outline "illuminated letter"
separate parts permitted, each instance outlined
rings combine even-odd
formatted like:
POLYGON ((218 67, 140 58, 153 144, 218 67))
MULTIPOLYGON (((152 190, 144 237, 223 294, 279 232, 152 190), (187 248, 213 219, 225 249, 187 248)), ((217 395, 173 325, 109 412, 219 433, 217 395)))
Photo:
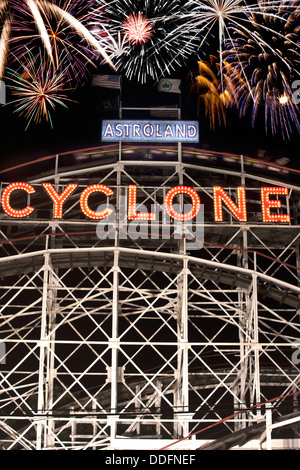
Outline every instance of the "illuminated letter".
POLYGON ((143 133, 145 137, 151 137, 153 135, 154 131, 154 129, 152 125, 150 124, 145 124, 143 128, 143 133), (147 130, 149 127, 149 131, 147 130))
POLYGON ((196 126, 192 125, 189 125, 188 128, 188 137, 190 138, 194 138, 197 134, 197 130, 196 126))
POLYGON ((169 138, 174 138, 173 129, 172 131, 172 126, 168 124, 166 125, 165 134, 165 138, 171 137, 169 138))
POLYGON ((156 124, 156 137, 159 138, 157 137, 162 137, 162 134, 160 132, 160 125, 158 124, 156 124))
POLYGON ((262 208, 263 222, 290 222, 290 216, 287 214, 270 214, 270 208, 281 208, 281 201, 277 199, 278 200, 269 200, 269 194, 278 195, 288 195, 288 189, 284 187, 261 187, 261 200, 262 208))
POLYGON ((156 218, 156 214, 154 213, 149 213, 145 212, 145 213, 136 212, 136 196, 137 188, 134 184, 129 186, 128 205, 128 220, 155 220, 156 218))
POLYGON ((238 206, 234 203, 223 189, 223 188, 218 186, 213 188, 214 196, 214 205, 215 221, 219 222, 223 221, 222 206, 222 201, 224 202, 236 218, 241 222, 246 222, 247 220, 246 206, 245 187, 237 187, 237 192, 238 206))
POLYGON ((190 220, 196 216, 200 209, 200 199, 196 191, 190 187, 184 186, 178 186, 169 190, 166 195, 164 205, 165 203, 165 208, 168 214, 173 218, 177 220, 185 221, 190 220), (190 196, 192 200, 192 207, 190 211, 185 214, 181 214, 175 211, 173 207, 173 201, 174 197, 179 194, 186 194, 190 196))
POLYGON ((106 129, 105 129, 103 134, 104 136, 105 137, 109 135, 109 136, 114 137, 113 132, 113 130, 111 124, 107 124, 106 129))
POLYGON ((28 216, 35 209, 27 205, 24 209, 19 210, 13 209, 10 204, 10 196, 13 191, 18 190, 22 190, 29 194, 35 193, 35 189, 29 184, 20 182, 18 183, 11 183, 3 190, 1 200, 2 206, 4 210, 9 216, 17 218, 22 218, 28 216))
POLYGON ((138 124, 134 124, 133 127, 133 137, 141 137, 140 132, 140 125, 138 124))
POLYGON ((42 183, 42 187, 43 186, 54 203, 54 218, 62 218, 63 205, 66 200, 76 188, 79 184, 69 184, 63 192, 59 195, 53 187, 51 183, 42 183))
POLYGON ((121 124, 117 124, 115 127, 116 131, 116 137, 122 137, 122 126, 121 124))
POLYGON ((88 186, 82 193, 80 197, 80 206, 83 213, 88 217, 94 219, 99 219, 97 220, 103 219, 109 216, 113 211, 111 208, 107 208, 100 212, 94 211, 89 208, 88 203, 88 199, 91 194, 95 192, 101 192, 108 196, 112 195, 113 191, 108 187, 104 185, 98 184, 93 184, 95 185, 88 186))
POLYGON ((175 137, 179 138, 180 137, 184 137, 185 139, 186 135, 186 126, 182 126, 178 124, 176 124, 175 127, 175 137))

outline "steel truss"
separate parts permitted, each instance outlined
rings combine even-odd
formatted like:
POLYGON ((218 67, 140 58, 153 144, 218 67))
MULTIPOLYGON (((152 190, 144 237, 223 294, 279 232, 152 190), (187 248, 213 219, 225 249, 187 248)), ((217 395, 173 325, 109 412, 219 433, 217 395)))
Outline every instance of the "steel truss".
MULTIPOLYGON (((97 234, 97 223, 82 217, 78 208, 78 195, 72 195, 66 204, 63 220, 52 219, 52 205, 39 196, 35 201, 36 217, 16 221, 1 213, 1 305, 0 332, 6 353, 0 366, 0 435, 2 449, 75 449, 140 448, 157 449, 167 446, 197 449, 224 436, 241 434, 244 438, 254 425, 267 423, 256 442, 258 447, 266 440, 272 448, 271 431, 280 428, 273 423, 291 413, 295 414, 289 423, 289 448, 299 447, 299 406, 300 376, 295 346, 299 338, 299 294, 299 236, 298 213, 300 188, 287 179, 291 174, 274 172, 276 168, 256 169, 250 159, 228 157, 219 165, 220 156, 184 149, 180 159, 168 149, 149 148, 120 150, 109 147, 76 154, 76 167, 64 156, 55 156, 53 168, 38 177, 34 164, 26 181, 39 188, 42 182, 51 182, 59 194, 68 183, 76 181, 82 188, 94 183, 106 184, 115 191, 109 202, 116 208, 117 226, 102 241, 97 234), (223 223, 214 222, 212 211, 204 212, 204 244, 197 250, 187 250, 188 240, 181 236, 150 238, 147 222, 131 237, 120 229, 121 197, 126 196, 129 184, 137 185, 139 193, 138 203, 148 207, 153 203, 160 204, 169 188, 178 184, 190 185, 212 201, 212 186, 220 183, 233 198, 236 186, 244 184, 251 201, 251 216, 247 223, 239 224, 228 210, 223 223), (283 185, 290 189, 283 209, 289 207, 292 215, 291 223, 282 225, 262 224, 259 218, 259 201, 254 190, 263 182, 272 186, 283 185), (159 155, 159 162, 148 160, 159 155), (269 403, 272 407, 271 424, 269 403)), ((14 172, 8 175, 7 182, 15 180, 14 172)))

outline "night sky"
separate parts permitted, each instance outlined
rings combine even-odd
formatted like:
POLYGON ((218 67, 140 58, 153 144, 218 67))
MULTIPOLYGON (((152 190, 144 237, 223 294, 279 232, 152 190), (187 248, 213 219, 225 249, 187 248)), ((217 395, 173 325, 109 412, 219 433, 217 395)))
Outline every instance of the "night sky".
MULTIPOLYGON (((113 98, 117 92, 105 89, 92 89, 90 79, 74 91, 70 97, 76 102, 68 104, 68 110, 58 106, 56 111, 52 113, 53 123, 53 130, 47 122, 37 125, 33 124, 25 131, 26 120, 14 112, 9 89, 7 95, 7 106, 0 105, 1 168, 6 168, 15 164, 43 156, 97 146, 101 145, 100 135, 102 118, 118 118, 117 110, 109 111, 104 110, 102 104, 104 100, 113 98)), ((199 116, 200 128, 200 141, 197 147, 220 152, 227 152, 255 157, 264 158, 273 162, 283 157, 291 159, 287 165, 293 168, 300 168, 298 150, 300 141, 299 134, 295 132, 291 139, 284 141, 279 135, 275 137, 265 135, 263 122, 257 123, 255 129, 251 128, 250 117, 239 118, 237 111, 233 109, 228 112, 226 126, 217 127, 215 131, 210 130, 208 120, 203 113, 199 116)), ((166 99, 178 100, 178 95, 168 93, 156 94, 156 84, 152 83, 144 85, 123 78, 122 95, 124 104, 128 106, 146 106, 152 102, 153 96, 162 101, 158 105, 164 105, 166 99)), ((186 82, 189 70, 183 66, 181 71, 171 78, 180 78, 182 82, 182 119, 197 119, 195 98, 190 101, 187 93, 186 82)), ((107 73, 106 69, 98 72, 107 73)))

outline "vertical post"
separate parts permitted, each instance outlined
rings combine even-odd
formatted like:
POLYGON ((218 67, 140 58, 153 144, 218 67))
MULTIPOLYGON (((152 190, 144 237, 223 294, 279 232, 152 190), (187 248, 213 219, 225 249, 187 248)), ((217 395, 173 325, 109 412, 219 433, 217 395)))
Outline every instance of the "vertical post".
POLYGON ((188 368, 188 353, 189 349, 188 338, 188 272, 188 263, 186 258, 184 258, 183 267, 180 277, 179 286, 179 293, 178 298, 179 302, 177 316, 178 320, 178 334, 180 342, 178 352, 176 385, 177 387, 175 394, 175 409, 177 409, 178 416, 177 417, 179 422, 175 424, 175 431, 178 438, 188 435, 188 418, 184 418, 185 413, 188 413, 189 409, 189 391, 188 368))
POLYGON ((245 181, 244 164, 244 159, 243 155, 240 155, 241 171, 241 185, 243 186, 245 185, 245 181))
MULTIPOLYGON (((253 340, 255 344, 254 353, 254 387, 253 393, 255 393, 255 397, 256 403, 261 403, 260 380, 260 372, 259 353, 260 349, 259 344, 259 336, 258 329, 259 331, 258 318, 258 313, 257 290, 257 276, 255 273, 253 276, 253 331, 254 329, 253 336, 253 340)), ((257 408, 257 417, 259 418, 261 414, 260 409, 261 408, 257 408)), ((256 253, 254 260, 255 260, 254 267, 256 272, 256 253)))
MULTIPOLYGON (((239 334, 240 348, 240 360, 239 385, 236 389, 236 397, 234 401, 234 405, 240 408, 246 407, 246 398, 247 380, 251 380, 250 374, 252 373, 251 366, 250 348, 247 344, 252 334, 253 326, 251 316, 249 312, 251 308, 251 304, 250 293, 246 290, 241 290, 238 294, 240 309, 240 316, 239 320, 240 324, 239 334)), ((248 228, 245 223, 241 228, 242 234, 242 241, 241 246, 242 250, 238 256, 238 261, 239 265, 248 270, 249 262, 247 249, 248 247, 248 228)), ((244 168, 244 159, 243 155, 240 155, 240 162, 241 186, 245 186, 246 182, 244 168)), ((238 430, 246 426, 245 421, 246 415, 244 412, 241 416, 242 423, 235 425, 235 429, 238 430)), ((253 295, 252 302, 252 308, 256 301, 253 295)))
MULTIPOLYGON (((188 434, 188 423, 184 418, 183 412, 189 412, 188 381, 188 338, 187 327, 188 317, 187 313, 188 293, 188 283, 187 276, 188 274, 187 261, 184 257, 183 268, 178 283, 178 291, 177 326, 177 330, 180 343, 178 347, 177 367, 176 376, 176 388, 174 396, 174 404, 177 409, 178 414, 174 424, 174 429, 175 433, 178 438, 183 437, 188 434)), ((182 145, 182 143, 178 141, 178 167, 177 169, 179 184, 183 185, 182 145)), ((183 226, 184 222, 181 223, 182 238, 178 244, 178 251, 184 255, 186 252, 186 242, 183 235, 183 226)), ((178 119, 181 119, 181 92, 178 112, 178 119)), ((184 211, 183 194, 180 197, 180 204, 182 211, 184 211)))
POLYGON ((48 349, 47 372, 47 377, 46 400, 46 409, 49 414, 48 423, 47 425, 48 427, 46 443, 47 448, 54 446, 54 432, 55 426, 54 421, 51 417, 54 394, 55 366, 55 359, 54 355, 55 345, 55 332, 53 332, 55 325, 56 316, 58 308, 56 301, 56 290, 54 287, 54 285, 52 269, 49 276, 49 283, 51 287, 50 293, 49 316, 49 345, 48 349))
MULTIPOLYGON (((140 411, 140 403, 138 399, 135 399, 134 404, 136 416, 138 416, 140 411)), ((140 435, 141 433, 141 425, 139 419, 136 424, 136 431, 137 435, 140 435)), ((138 396, 140 389, 140 385, 138 385, 135 387, 135 391, 136 397, 138 396)))
MULTIPOLYGON (((296 261, 296 265, 298 269, 297 274, 297 279, 298 277, 297 283, 299 288, 300 286, 300 251, 299 244, 295 247, 296 261)), ((293 407, 294 411, 298 411, 299 409, 299 405, 297 397, 297 395, 293 395, 293 407)), ((298 438, 300 435, 300 423, 298 423, 296 428, 297 430, 298 438)), ((300 324, 300 308, 297 309, 298 320, 298 324, 300 324)), ((297 216, 297 222, 299 225, 300 220, 297 216)), ((296 387, 295 386, 295 390, 292 391, 296 391, 296 387)))
MULTIPOLYGON (((238 293, 239 298, 239 302, 241 307, 240 310, 239 320, 240 324, 239 332, 240 352, 240 361, 239 380, 239 384, 235 387, 235 391, 236 395, 234 401, 234 406, 240 408, 240 409, 246 406, 246 387, 248 366, 249 358, 246 350, 247 346, 245 345, 246 339, 247 329, 246 314, 246 310, 243 306, 244 297, 242 292, 238 293)), ((243 422, 235 424, 235 432, 245 427, 243 422)), ((244 413, 240 415, 241 420, 246 417, 244 413)))
MULTIPOLYGON (((118 340, 118 294, 119 272, 119 250, 115 249, 114 255, 113 276, 113 293, 112 316, 112 326, 111 349, 111 414, 116 415, 117 411, 117 394, 118 372, 118 347, 119 349, 118 340)), ((116 438, 116 419, 111 419, 111 442, 116 438)))
POLYGON ((120 228, 121 224, 120 221, 122 217, 123 219, 123 215, 121 212, 123 208, 121 206, 121 165, 120 162, 117 166, 117 180, 116 201, 116 207, 115 232, 114 237, 115 243, 115 247, 119 246, 120 240, 120 228))
MULTIPOLYGON (((189 350, 188 337, 188 263, 186 257, 184 260, 184 267, 182 275, 183 277, 183 287, 182 310, 181 320, 182 326, 182 341, 183 353, 182 376, 182 400, 183 410, 186 414, 189 410, 189 391, 188 368, 188 354, 189 350)), ((188 420, 184 420, 183 425, 183 436, 186 436, 188 433, 188 420)))
POLYGON ((73 419, 72 420, 72 416, 75 415, 74 410, 74 406, 70 407, 71 425, 71 444, 73 448, 76 443, 76 437, 75 437, 77 433, 77 423, 75 418, 73 419))
MULTIPOLYGON (((240 309, 239 321, 240 325, 239 331, 240 351, 240 361, 239 382, 239 386, 235 388, 237 396, 234 400, 234 405, 240 408, 246 408, 246 389, 247 379, 249 372, 249 346, 244 343, 249 343, 249 331, 251 328, 248 312, 250 305, 250 296, 246 289, 241 289, 238 293, 238 298, 240 309)), ((238 264, 244 268, 248 269, 248 260, 247 247, 248 239, 247 226, 241 227, 242 233, 242 251, 238 252, 238 264)), ((235 425, 235 429, 236 431, 245 427, 245 421, 246 415, 244 413, 240 415, 242 422, 235 425)))
MULTIPOLYGON (((183 184, 182 159, 182 142, 179 141, 177 145, 179 170, 179 184, 181 185, 183 184)), ((180 90, 179 99, 178 118, 180 121, 181 117, 181 92, 180 90)))
MULTIPOLYGON (((123 116, 123 112, 122 95, 122 76, 120 76, 120 92, 119 109, 119 119, 122 120, 123 116)), ((119 152, 119 163, 122 159, 122 142, 120 141, 118 142, 119 152)))
MULTIPOLYGON (((47 316, 48 285, 49 267, 49 253, 45 253, 44 257, 43 278, 42 306, 41 319, 40 345, 39 366, 38 389, 38 396, 37 411, 39 415, 44 412, 45 400, 44 392, 45 378, 44 371, 45 373, 45 359, 46 343, 45 345, 46 338, 47 316)), ((42 445, 42 433, 44 425, 41 421, 41 416, 39 419, 37 426, 37 434, 36 449, 41 451, 42 445)))
POLYGON ((54 176, 56 184, 58 181, 59 175, 58 177, 59 172, 58 174, 59 160, 59 156, 60 155, 56 154, 55 159, 55 174, 54 176))
MULTIPOLYGON (((246 407, 246 387, 247 379, 252 379, 248 375, 252 373, 251 366, 251 359, 249 356, 249 347, 242 343, 248 343, 252 330, 253 326, 251 322, 251 317, 248 313, 250 308, 250 296, 246 289, 239 294, 240 302, 240 309, 242 313, 240 317, 241 328, 239 333, 240 339, 241 368, 240 375, 240 407, 246 407)), ((241 256, 241 266, 247 270, 249 266, 249 262, 247 249, 248 247, 248 227, 244 224, 241 229, 242 231, 242 246, 243 250, 241 256)), ((240 154, 241 176, 241 186, 245 186, 246 182, 245 178, 244 163, 244 156, 240 154)), ((242 422, 237 428, 243 428, 247 425, 242 422)), ((256 301, 253 294, 252 303, 256 303, 256 301)), ((245 413, 241 417, 246 418, 245 413)))
MULTIPOLYGON (((53 398, 54 394, 55 364, 54 358, 55 342, 55 332, 52 332, 55 328, 56 315, 58 307, 56 303, 57 291, 54 287, 54 279, 52 267, 49 260, 48 265, 49 270, 48 279, 48 283, 51 288, 48 294, 48 332, 49 344, 47 352, 47 366, 46 389, 45 405, 47 412, 52 411, 53 398)), ((47 429, 45 438, 47 448, 54 446, 54 430, 55 426, 53 418, 49 418, 47 421, 47 429)), ((59 183, 60 179, 59 174, 59 155, 56 153, 55 160, 55 169, 54 180, 56 191, 59 192, 59 183)), ((57 221, 53 220, 49 225, 51 228, 51 233, 54 235, 57 231, 58 226, 57 221)), ((57 241, 55 236, 50 236, 50 245, 51 249, 55 249, 57 246, 57 241)))
POLYGON ((266 406, 266 440, 267 450, 272 450, 272 439, 271 435, 272 431, 272 407, 270 403, 267 403, 266 406))
MULTIPOLYGON (((296 254, 296 265, 298 269, 297 274, 298 279, 297 282, 299 288, 300 286, 300 248, 298 244, 295 248, 296 254)), ((300 323, 300 309, 297 309, 298 317, 300 323)), ((300 222, 299 220, 298 224, 300 222)))
MULTIPOLYGON (((161 415, 161 400, 162 402, 161 396, 162 395, 158 394, 154 404, 156 410, 158 410, 160 417, 161 415)), ((156 424, 156 435, 159 436, 160 436, 161 432, 161 423, 160 419, 159 419, 156 424)), ((156 384, 156 387, 162 392, 163 387, 161 382, 159 380, 156 384)))

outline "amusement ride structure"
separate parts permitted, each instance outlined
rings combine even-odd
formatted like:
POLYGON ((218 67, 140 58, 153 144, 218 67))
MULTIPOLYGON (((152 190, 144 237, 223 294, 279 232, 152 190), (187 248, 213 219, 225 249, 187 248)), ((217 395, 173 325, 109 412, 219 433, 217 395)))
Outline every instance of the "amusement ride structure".
POLYGON ((300 415, 299 406, 300 378, 299 370, 300 294, 299 222, 300 198, 299 173, 288 168, 245 156, 209 152, 189 144, 115 142, 89 149, 47 157, 1 171, 0 258, 1 291, 0 440, 2 449, 97 449, 170 449, 299 448, 300 415))

